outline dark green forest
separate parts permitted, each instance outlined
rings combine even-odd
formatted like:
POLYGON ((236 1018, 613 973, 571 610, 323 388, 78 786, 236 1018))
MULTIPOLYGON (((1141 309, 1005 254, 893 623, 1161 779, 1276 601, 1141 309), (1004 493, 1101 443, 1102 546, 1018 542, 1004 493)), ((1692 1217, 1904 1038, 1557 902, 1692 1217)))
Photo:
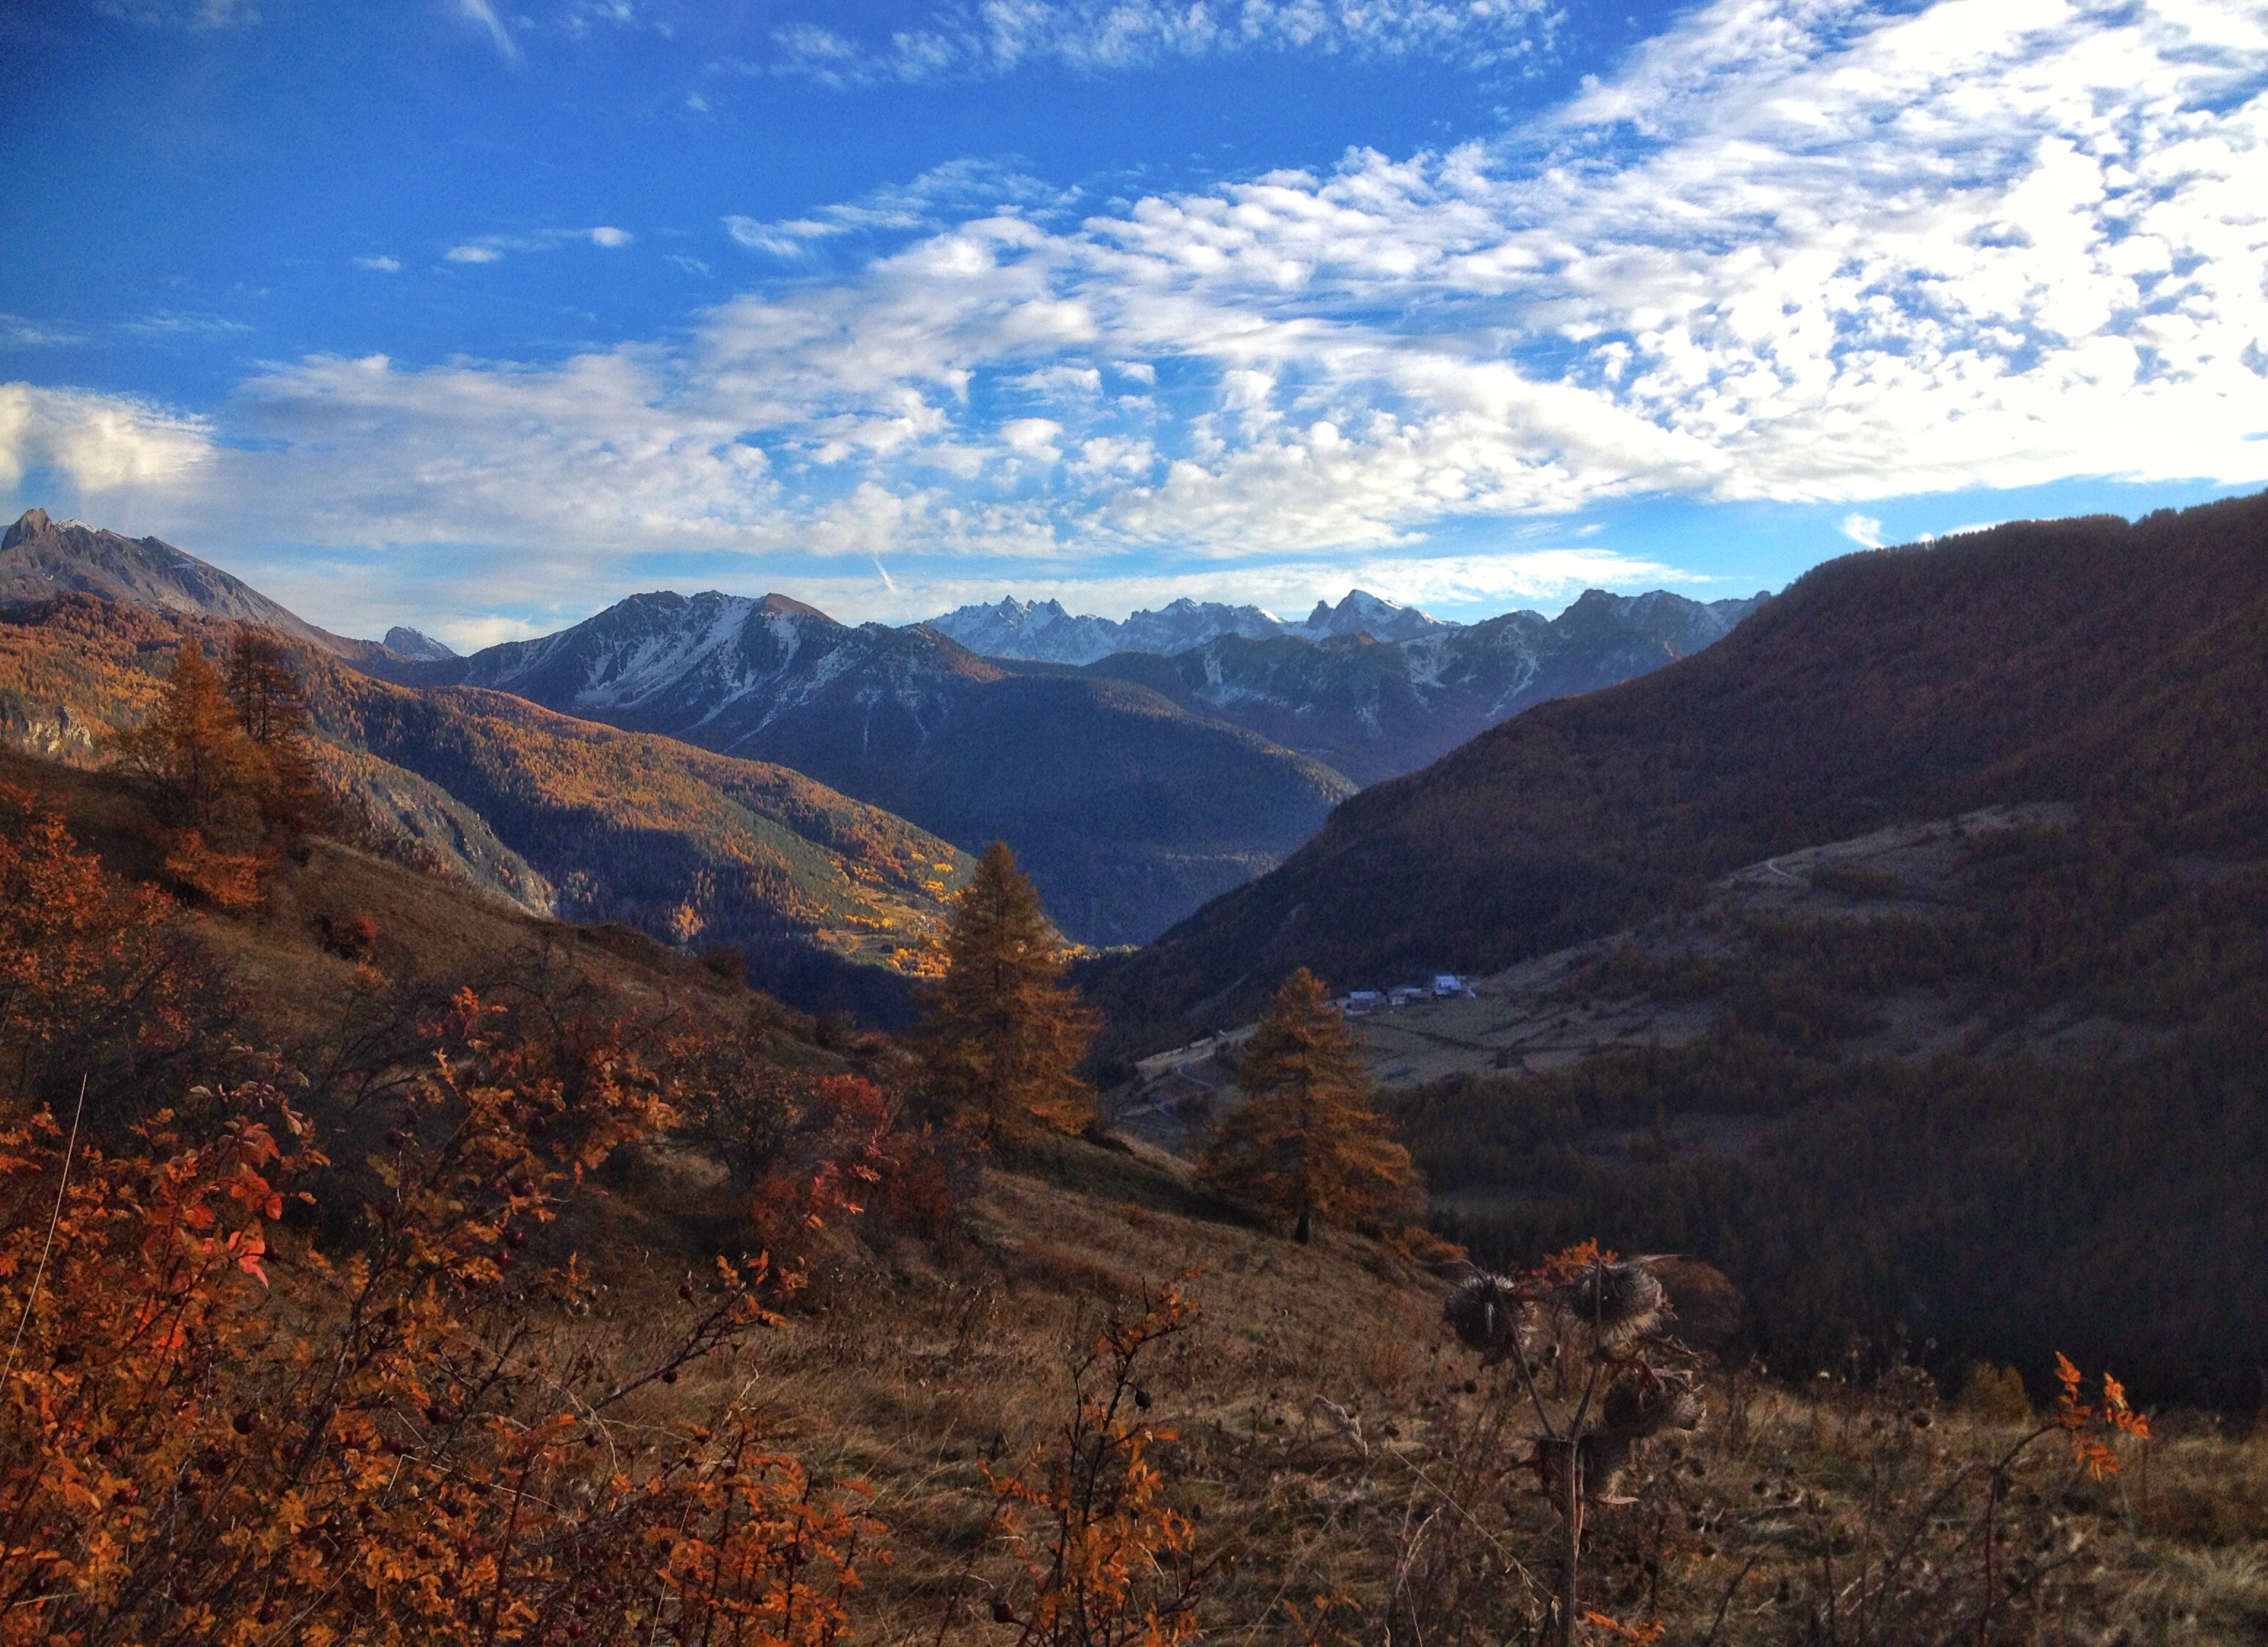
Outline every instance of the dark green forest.
POLYGON ((2155 1397, 2248 1412, 2267 1403, 2268 1327, 2255 1305, 2268 1236, 2259 1176, 2268 1147, 2268 868, 2167 856, 2116 821, 2087 830, 2015 829, 1978 838, 1970 849, 1975 899, 1939 913, 1835 920, 1752 917, 1739 922, 1725 955, 1661 959, 1629 945, 1568 980, 1567 996, 1709 1003, 1717 1011, 1712 1033, 1685 1047, 1608 1055, 1550 1077, 1462 1077, 1404 1093, 1395 1110, 1434 1190, 1447 1199, 1437 1225, 1486 1261, 1507 1263, 1607 1229, 1630 1247, 1697 1254, 1732 1273, 1749 1298, 1754 1349, 1789 1376, 1906 1353, 1953 1377, 1980 1357, 2040 1373, 2057 1350, 2115 1362, 2155 1397), (1970 1026, 1959 1048, 1924 1062, 1864 1054, 1886 996, 1918 989, 1955 1004, 1970 1026), (2085 1061, 2055 1060, 2036 1046, 2035 1014, 2117 1025, 2121 1045, 2085 1061), (1671 1122, 1698 1115, 1750 1121, 1713 1151, 1680 1145, 1671 1122))

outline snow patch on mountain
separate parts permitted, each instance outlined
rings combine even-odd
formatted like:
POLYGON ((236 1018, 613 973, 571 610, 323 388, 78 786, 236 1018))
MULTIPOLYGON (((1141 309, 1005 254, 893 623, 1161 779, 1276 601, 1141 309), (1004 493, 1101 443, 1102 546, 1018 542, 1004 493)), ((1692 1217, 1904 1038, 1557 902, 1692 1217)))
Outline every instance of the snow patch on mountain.
POLYGON ((926 626, 983 656, 1085 665, 1122 651, 1174 656, 1226 635, 1263 640, 1281 636, 1316 641, 1366 632, 1380 640, 1407 640, 1433 629, 1454 628, 1418 611, 1355 589, 1335 607, 1322 601, 1304 623, 1289 622, 1256 606, 1177 599, 1160 610, 1138 610, 1121 622, 1089 614, 1072 615, 1057 599, 1026 603, 1008 597, 995 604, 968 606, 928 621, 926 626))

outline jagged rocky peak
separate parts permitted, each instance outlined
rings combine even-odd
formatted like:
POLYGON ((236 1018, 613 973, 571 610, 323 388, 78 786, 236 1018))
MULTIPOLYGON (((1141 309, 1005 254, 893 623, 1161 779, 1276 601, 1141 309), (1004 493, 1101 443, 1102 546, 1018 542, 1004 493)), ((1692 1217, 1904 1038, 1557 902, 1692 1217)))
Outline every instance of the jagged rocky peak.
POLYGON ((1393 641, 1413 639, 1421 635, 1458 626, 1446 624, 1416 607, 1407 607, 1359 589, 1351 590, 1335 608, 1326 600, 1319 600, 1304 626, 1309 637, 1318 638, 1367 632, 1376 639, 1393 641))
POLYGON ((7 531, 4 538, 0 538, 0 553, 14 548, 20 543, 48 529, 52 523, 46 511, 34 507, 26 510, 7 531))
POLYGON ((381 643, 387 649, 401 656, 423 661, 440 661, 457 657, 456 653, 444 643, 409 626, 396 625, 387 630, 381 643))

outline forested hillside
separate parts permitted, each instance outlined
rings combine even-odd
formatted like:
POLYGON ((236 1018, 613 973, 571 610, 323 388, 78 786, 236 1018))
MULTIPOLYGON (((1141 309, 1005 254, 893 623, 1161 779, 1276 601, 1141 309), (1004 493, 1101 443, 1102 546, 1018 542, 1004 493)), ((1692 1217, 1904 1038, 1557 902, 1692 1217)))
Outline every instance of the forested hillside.
MULTIPOLYGON (((941 895, 966 871, 966 859, 940 839, 788 770, 559 716, 505 695, 460 688, 425 693, 385 684, 305 646, 292 651, 324 760, 380 830, 399 840, 408 854, 542 913, 627 923, 677 945, 740 945, 759 981, 814 1005, 852 1005, 892 1018, 906 1012, 905 976, 916 967, 941 895)), ((217 654, 236 630, 222 621, 175 618, 144 608, 76 595, 0 617, 0 712, 18 742, 85 762, 99 757, 103 736, 146 715, 181 644, 200 640, 217 654)))
POLYGON ((1128 1043, 1171 1044, 1196 1023, 1235 1021, 1274 980, 1303 963, 1336 980, 1438 967, 1482 971, 1641 920, 1685 888, 1780 851, 1856 835, 1891 820, 1938 818, 1999 801, 2075 800, 2103 827, 2132 830, 2163 851, 2257 856, 2268 832, 2268 730, 2258 712, 2268 667, 2268 499, 2257 496, 2148 517, 2015 524, 1929 546, 1857 554, 1818 567, 1722 642, 1644 679, 1534 710, 1483 735, 1428 769, 1363 792, 1282 868, 1210 906, 1137 956, 1098 968, 1092 980, 1128 1043))
MULTIPOLYGON (((1984 828, 1974 820, 1903 857, 1948 857, 1952 872, 1932 881, 1860 863, 1802 855, 1780 860, 1796 901, 1782 910, 1714 899, 1585 952, 1535 1003, 1531 1022, 1566 1026, 1566 1034, 1528 1036, 1467 1072, 1403 1088, 1393 1104, 1434 1187, 1440 1228, 1492 1257, 1545 1249, 1572 1229, 1614 1226, 1651 1249, 1701 1252, 1731 1273, 1750 1300, 1757 1349, 1785 1372, 1904 1349, 1940 1371, 1984 1358, 2037 1366, 2058 1349, 2114 1361, 2157 1396, 2246 1411, 2260 1396, 2251 1368, 2268 1361, 2255 1270, 2268 1238, 2253 1180, 2268 1148, 2268 864, 2156 850, 2132 833, 2051 820, 1984 828)), ((1504 1018, 1510 1003, 1484 996, 1470 1016, 1504 1018)))

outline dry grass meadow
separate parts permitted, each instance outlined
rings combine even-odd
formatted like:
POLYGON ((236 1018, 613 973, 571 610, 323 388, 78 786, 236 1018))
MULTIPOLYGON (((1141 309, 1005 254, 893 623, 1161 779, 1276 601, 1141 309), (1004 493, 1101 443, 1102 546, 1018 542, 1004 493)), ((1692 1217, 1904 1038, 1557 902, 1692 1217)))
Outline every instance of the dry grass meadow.
MULTIPOLYGON (((740 1394, 817 1473, 865 1484, 893 1557, 865 1570, 864 1634, 876 1642, 1014 1641, 985 1605, 1015 1593, 1016 1565, 996 1535, 986 1467, 1006 1474, 1048 1451, 1073 1407, 1071 1368, 1102 1324, 1184 1274, 1197 1320, 1140 1370, 1172 1498, 1196 1519, 1200 1555, 1215 1563, 1197 1614, 1206 1639, 1440 1643, 1542 1641, 1557 1570, 1558 1524, 1523 1467, 1535 1426, 1510 1367, 1483 1372, 1440 1323, 1443 1283, 1362 1238, 1329 1231, 1309 1248, 1223 1218, 1191 1196, 1167 1158, 1064 1141, 1013 1171, 986 1171, 963 1238, 939 1249, 836 1242, 781 1327, 665 1394, 645 1422, 740 1394)), ((1719 1368, 1697 1432, 1648 1442, 1609 1504, 1593 1508, 1583 1607, 1601 1615, 1578 1638, 1697 1643, 1977 1642, 2238 1643, 2268 1640, 2268 1436, 2228 1437, 2212 1420, 2160 1415, 2153 1441, 2125 1444, 2121 1473, 2091 1480, 2058 1434, 2042 1437, 2015 1461, 1992 1507, 1993 1609, 1983 1617, 1987 1468, 2027 1432, 1947 1403, 1911 1371, 1855 1386, 1830 1374, 1798 1391, 1719 1368)), ((610 1302, 586 1327, 601 1352, 631 1356, 656 1312, 680 1307, 659 1260, 670 1234, 646 1214, 645 1243, 613 1254, 610 1302)))

